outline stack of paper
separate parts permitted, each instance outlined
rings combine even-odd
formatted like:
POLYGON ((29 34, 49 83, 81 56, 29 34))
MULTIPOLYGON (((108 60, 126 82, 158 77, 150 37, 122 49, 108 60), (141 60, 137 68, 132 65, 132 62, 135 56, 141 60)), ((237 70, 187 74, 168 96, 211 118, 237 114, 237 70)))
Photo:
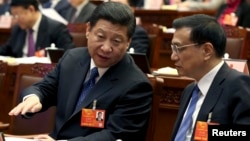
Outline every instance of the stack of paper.
POLYGON ((175 68, 167 67, 163 67, 165 68, 160 68, 157 70, 152 72, 156 75, 165 75, 178 76, 178 72, 175 68))

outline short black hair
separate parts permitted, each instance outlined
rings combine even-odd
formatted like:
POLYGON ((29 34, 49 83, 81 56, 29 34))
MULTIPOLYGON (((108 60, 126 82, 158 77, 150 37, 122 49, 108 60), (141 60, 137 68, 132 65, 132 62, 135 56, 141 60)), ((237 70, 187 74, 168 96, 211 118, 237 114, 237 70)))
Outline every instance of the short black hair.
POLYGON ((25 8, 26 10, 31 4, 35 9, 37 11, 40 9, 38 8, 39 2, 36 0, 11 0, 10 6, 12 7, 13 6, 21 6, 25 8))
POLYGON ((103 19, 109 21, 114 24, 118 24, 123 26, 127 26, 128 30, 127 35, 130 39, 134 33, 136 24, 135 17, 130 7, 127 5, 117 2, 105 2, 96 7, 89 21, 92 28, 93 27, 96 25, 96 24, 98 20, 103 19))
POLYGON ((224 30, 222 26, 220 25, 215 17, 203 14, 196 14, 194 15, 188 16, 179 18, 174 20, 173 23, 173 28, 177 29, 185 27, 187 27, 191 28, 190 39, 190 41, 200 44, 207 42, 209 42, 213 45, 215 50, 218 57, 223 57, 225 52, 226 44, 226 35, 224 30))

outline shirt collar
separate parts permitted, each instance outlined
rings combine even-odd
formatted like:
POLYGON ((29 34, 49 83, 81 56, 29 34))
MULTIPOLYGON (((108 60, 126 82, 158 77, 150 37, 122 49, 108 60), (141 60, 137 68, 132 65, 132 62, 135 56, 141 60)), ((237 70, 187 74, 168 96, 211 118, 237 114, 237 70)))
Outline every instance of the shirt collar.
POLYGON ((39 12, 38 18, 32 28, 32 29, 34 32, 38 32, 39 26, 42 18, 42 14, 40 13, 39 12))
POLYGON ((201 92, 201 94, 205 96, 207 93, 212 83, 212 82, 219 70, 222 66, 224 62, 225 61, 222 61, 218 64, 211 70, 205 75, 202 77, 198 83, 198 86, 201 92))
MULTIPOLYGON (((98 69, 99 77, 103 77, 102 76, 109 68, 110 67, 106 68, 103 68, 97 67, 98 69)), ((91 59, 90 70, 94 68, 95 66, 96 68, 96 66, 92 58, 91 59)))

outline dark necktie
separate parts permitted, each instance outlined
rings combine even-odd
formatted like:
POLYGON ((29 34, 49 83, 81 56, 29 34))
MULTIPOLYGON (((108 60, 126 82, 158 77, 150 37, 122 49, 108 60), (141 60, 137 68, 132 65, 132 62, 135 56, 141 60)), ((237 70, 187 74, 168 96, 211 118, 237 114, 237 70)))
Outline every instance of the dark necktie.
POLYGON ((192 125, 192 116, 196 106, 197 100, 198 102, 199 93, 199 89, 197 85, 196 85, 193 91, 191 101, 185 116, 184 119, 183 119, 176 136, 175 139, 175 141, 185 141, 186 135, 186 134, 188 130, 192 125))
POLYGON ((26 56, 31 57, 29 56, 34 56, 35 52, 35 45, 33 37, 33 31, 34 30, 30 29, 28 31, 28 55, 26 56))
POLYGON ((98 69, 96 66, 95 68, 91 69, 90 76, 89 80, 85 83, 84 82, 83 89, 80 96, 79 97, 76 107, 77 108, 82 102, 91 89, 94 87, 95 83, 95 81, 96 77, 97 77, 99 76, 98 69))

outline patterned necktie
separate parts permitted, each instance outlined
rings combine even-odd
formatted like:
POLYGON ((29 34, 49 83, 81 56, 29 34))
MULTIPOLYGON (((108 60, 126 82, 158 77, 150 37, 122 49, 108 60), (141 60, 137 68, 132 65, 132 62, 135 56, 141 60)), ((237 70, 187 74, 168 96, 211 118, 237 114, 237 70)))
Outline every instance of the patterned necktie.
POLYGON ((196 106, 197 100, 198 102, 199 93, 199 89, 197 85, 196 85, 193 91, 191 101, 185 116, 184 119, 183 119, 176 136, 175 139, 175 141, 185 141, 186 135, 186 134, 188 130, 191 126, 192 122, 191 123, 192 119, 192 116, 196 106))
POLYGON ((35 45, 33 37, 33 31, 34 30, 30 29, 28 31, 28 56, 27 54, 28 57, 36 55, 35 54, 35 45))
POLYGON ((92 88, 93 88, 95 84, 95 80, 97 76, 98 77, 99 76, 98 69, 96 66, 95 68, 91 69, 90 76, 89 80, 85 83, 84 82, 83 89, 77 103, 76 108, 81 104, 84 99, 91 89, 92 88))

